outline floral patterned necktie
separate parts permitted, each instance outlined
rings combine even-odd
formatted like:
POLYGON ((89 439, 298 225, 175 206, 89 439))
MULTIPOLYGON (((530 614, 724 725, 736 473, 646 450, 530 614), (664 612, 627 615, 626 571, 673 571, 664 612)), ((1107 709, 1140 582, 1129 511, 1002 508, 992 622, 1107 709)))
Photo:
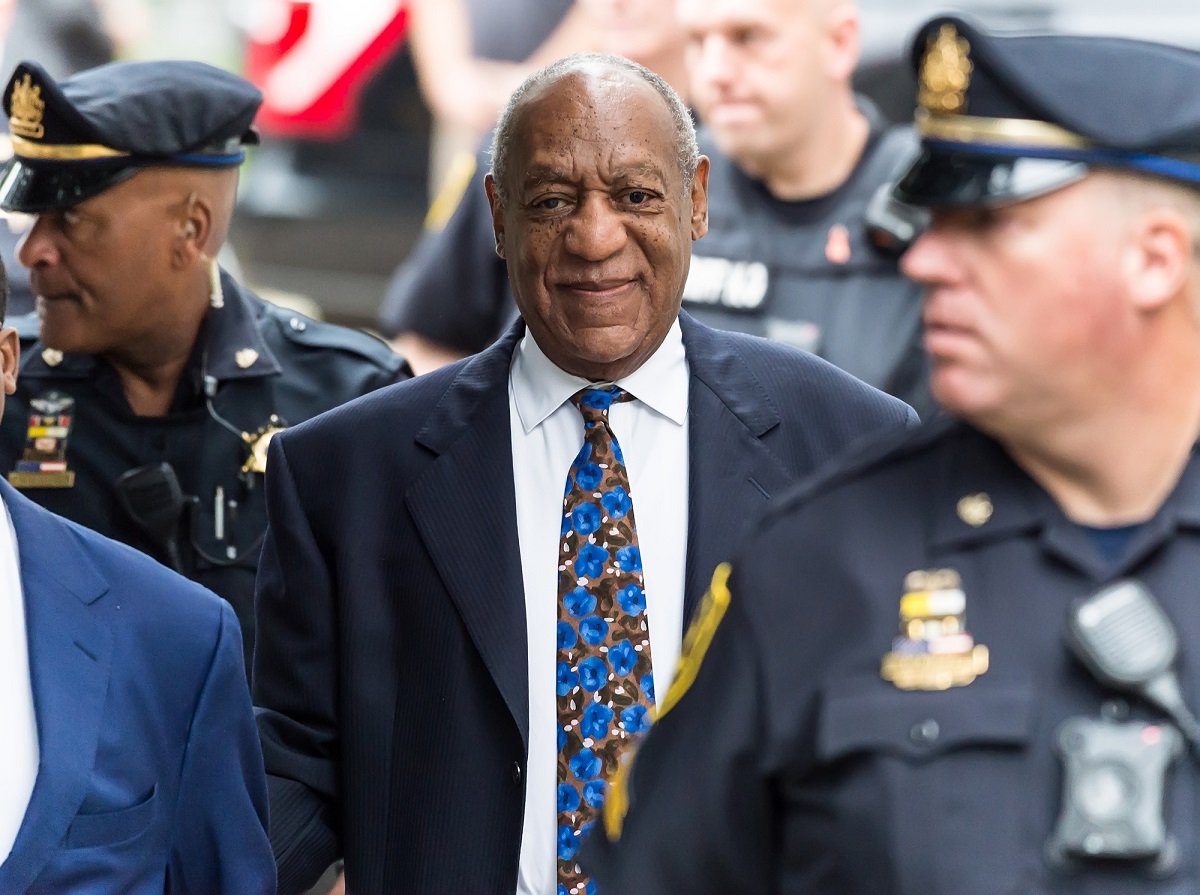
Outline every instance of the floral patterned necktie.
POLYGON ((571 397, 584 419, 584 444, 567 473, 558 570, 557 680, 558 750, 557 825, 558 895, 593 895, 595 887, 574 861, 583 834, 601 811, 607 782, 636 735, 651 727, 654 692, 643 577, 628 478, 620 447, 609 425, 608 410, 612 403, 633 400, 633 396, 613 385, 583 390, 571 397))

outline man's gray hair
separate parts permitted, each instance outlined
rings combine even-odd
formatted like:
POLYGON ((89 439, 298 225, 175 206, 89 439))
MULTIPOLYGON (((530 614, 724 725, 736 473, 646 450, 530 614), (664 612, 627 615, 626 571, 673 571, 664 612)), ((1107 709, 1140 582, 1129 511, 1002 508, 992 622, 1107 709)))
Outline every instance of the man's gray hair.
POLYGON ((509 149, 520 112, 527 98, 544 87, 572 74, 594 69, 611 68, 647 83, 663 98, 671 115, 675 131, 676 159, 686 193, 690 192, 694 175, 700 156, 694 124, 689 109, 676 91, 659 75, 639 64, 621 56, 597 53, 577 53, 558 60, 530 75, 512 94, 501 114, 493 135, 491 146, 491 172, 501 202, 507 202, 507 174, 509 149))

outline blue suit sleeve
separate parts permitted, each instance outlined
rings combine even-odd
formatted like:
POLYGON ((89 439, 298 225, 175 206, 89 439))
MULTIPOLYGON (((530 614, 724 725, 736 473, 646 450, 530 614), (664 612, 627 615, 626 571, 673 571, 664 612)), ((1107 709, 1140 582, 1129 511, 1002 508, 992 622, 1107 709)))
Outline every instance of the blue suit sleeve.
POLYGON ((168 891, 174 895, 210 895, 219 891, 267 895, 275 892, 275 869, 267 833, 267 795, 263 763, 246 682, 239 625, 229 604, 222 604, 216 643, 192 719, 184 762, 170 858, 168 891))

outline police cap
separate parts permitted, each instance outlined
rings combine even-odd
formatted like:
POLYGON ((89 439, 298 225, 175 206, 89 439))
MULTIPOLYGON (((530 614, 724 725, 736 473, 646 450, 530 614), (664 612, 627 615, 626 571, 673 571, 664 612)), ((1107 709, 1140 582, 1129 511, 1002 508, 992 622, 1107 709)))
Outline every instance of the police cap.
POLYGON ((89 69, 57 82, 40 65, 27 61, 19 64, 4 91, 3 106, 8 119, 14 154, 0 174, 0 209, 31 213, 70 207, 122 181, 147 165, 181 165, 219 168, 239 165, 244 159, 243 144, 258 142, 251 125, 262 98, 258 90, 240 77, 201 62, 176 61, 115 62, 89 69))
POLYGON ((916 126, 922 138, 922 153, 894 188, 894 198, 913 205, 940 208, 1006 204, 1038 196, 1083 178, 1091 166, 1137 171, 1200 186, 1200 53, 1178 47, 1124 38, 1055 34, 1027 35, 990 33, 955 16, 939 16, 922 26, 915 39, 911 57, 918 76, 916 126))

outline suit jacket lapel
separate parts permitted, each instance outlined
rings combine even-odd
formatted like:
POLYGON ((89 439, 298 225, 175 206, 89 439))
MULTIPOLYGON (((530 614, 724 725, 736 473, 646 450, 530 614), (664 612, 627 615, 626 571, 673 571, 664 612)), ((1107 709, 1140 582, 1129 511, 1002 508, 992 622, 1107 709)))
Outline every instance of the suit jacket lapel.
POLYGON ((11 854, 0 868, 0 892, 26 890, 59 846, 89 787, 109 679, 113 639, 111 630, 96 618, 91 605, 108 590, 107 582, 63 522, 35 506, 2 481, 0 491, 11 515, 17 538, 25 605, 31 679, 40 748, 39 771, 27 810, 11 854))
POLYGON ((684 617, 686 626, 705 592, 716 564, 729 559, 748 522, 760 513, 768 500, 795 479, 760 438, 780 423, 780 414, 763 385, 720 333, 700 324, 684 313, 679 316, 691 377, 689 392, 689 515, 684 617))
POLYGON ((524 593, 516 523, 508 397, 508 381, 512 354, 525 329, 519 322, 495 345, 468 361, 418 434, 417 441, 440 455, 409 489, 406 500, 421 536, 484 662, 495 681, 526 743, 528 734, 528 674, 524 593))

